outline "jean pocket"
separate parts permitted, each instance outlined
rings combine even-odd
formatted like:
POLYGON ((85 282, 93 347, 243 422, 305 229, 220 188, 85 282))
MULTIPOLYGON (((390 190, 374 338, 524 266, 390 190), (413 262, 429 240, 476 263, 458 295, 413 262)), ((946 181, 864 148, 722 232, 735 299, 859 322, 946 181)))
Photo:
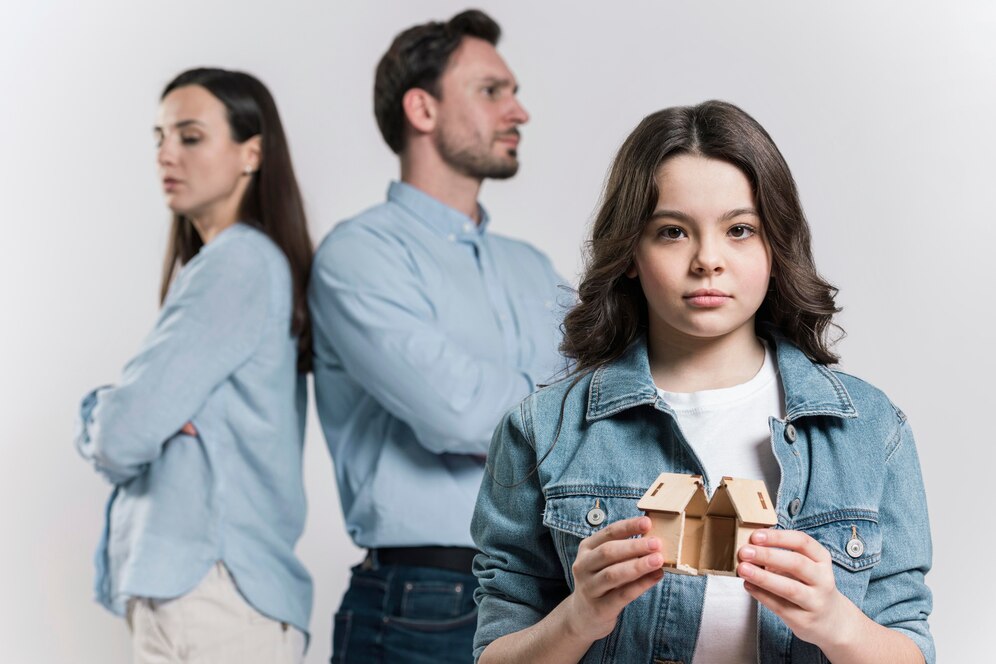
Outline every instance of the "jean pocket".
POLYGON ((460 617, 465 612, 467 593, 472 592, 464 583, 439 580, 405 581, 403 586, 399 613, 398 617, 441 621, 452 620, 460 617))
POLYGON ((636 504, 644 492, 644 488, 588 485, 581 486, 572 485, 553 487, 547 490, 543 524, 549 529, 569 586, 574 589, 572 566, 576 558, 581 540, 592 535, 613 522, 642 515, 636 504))
POLYGON ((332 645, 333 652, 330 660, 330 664, 338 664, 346 661, 350 636, 352 628, 352 619, 353 615, 352 611, 343 611, 335 614, 334 619, 332 645))
POLYGON ((882 555, 882 537, 877 512, 859 509, 845 509, 816 515, 796 524, 797 529, 813 537, 829 552, 833 562, 835 581, 839 591, 860 607, 868 586, 872 568, 880 562, 882 555))

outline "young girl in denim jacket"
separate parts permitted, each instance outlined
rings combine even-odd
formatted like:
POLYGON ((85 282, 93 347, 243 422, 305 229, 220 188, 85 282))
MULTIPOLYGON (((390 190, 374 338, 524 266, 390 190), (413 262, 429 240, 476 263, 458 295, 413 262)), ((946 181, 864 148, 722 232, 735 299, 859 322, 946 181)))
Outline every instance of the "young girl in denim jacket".
POLYGON ((472 527, 481 554, 477 560, 479 616, 474 655, 483 662, 709 663, 714 662, 934 662, 934 647, 927 623, 932 597, 923 580, 932 559, 926 504, 914 441, 905 417, 878 389, 828 366, 838 362, 828 343, 836 290, 816 273, 809 233, 790 171, 765 129, 741 110, 720 101, 666 110, 648 116, 627 139, 615 160, 593 231, 578 304, 565 319, 564 353, 575 361, 574 375, 533 394, 506 415, 495 433, 472 527), (662 547, 636 503, 661 472, 701 475, 710 494, 724 476, 763 479, 776 503, 777 526, 757 531, 738 552, 737 577, 665 574, 662 547))

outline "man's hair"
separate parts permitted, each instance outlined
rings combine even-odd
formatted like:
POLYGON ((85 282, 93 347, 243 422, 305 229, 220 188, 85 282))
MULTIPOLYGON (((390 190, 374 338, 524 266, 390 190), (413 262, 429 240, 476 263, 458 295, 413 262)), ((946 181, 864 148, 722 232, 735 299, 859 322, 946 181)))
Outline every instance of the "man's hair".
POLYGON ((378 126, 386 143, 397 154, 403 150, 405 121, 402 100, 406 92, 413 88, 422 88, 438 99, 442 97, 439 82, 453 53, 460 45, 464 37, 480 38, 496 46, 502 33, 500 27, 491 17, 479 10, 467 10, 456 15, 447 22, 431 22, 409 28, 397 35, 377 66, 374 89, 374 110, 378 126))

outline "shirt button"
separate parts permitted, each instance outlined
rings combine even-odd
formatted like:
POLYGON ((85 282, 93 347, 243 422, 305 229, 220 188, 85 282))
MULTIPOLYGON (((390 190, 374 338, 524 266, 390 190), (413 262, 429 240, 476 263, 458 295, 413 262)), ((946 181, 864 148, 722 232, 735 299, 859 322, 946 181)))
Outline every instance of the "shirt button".
POLYGON ((784 431, 784 435, 788 443, 794 443, 797 438, 797 433, 795 428, 793 424, 788 424, 784 431))
POLYGON ((864 553, 864 544, 859 538, 851 538, 846 545, 846 551, 851 558, 858 558, 864 553))
POLYGON ((586 518, 587 523, 592 526, 599 526, 605 521, 606 515, 604 511, 599 507, 595 507, 588 511, 586 518))
POLYGON ((474 226, 470 223, 468 222, 463 224, 463 231, 468 233, 472 231, 473 227, 474 226))
POLYGON ((800 512, 801 508, 801 499, 796 498, 791 501, 789 505, 788 510, 790 516, 794 517, 800 512))
POLYGON ((447 237, 448 240, 452 242, 455 242, 456 240, 456 236, 453 234, 449 234, 447 237))

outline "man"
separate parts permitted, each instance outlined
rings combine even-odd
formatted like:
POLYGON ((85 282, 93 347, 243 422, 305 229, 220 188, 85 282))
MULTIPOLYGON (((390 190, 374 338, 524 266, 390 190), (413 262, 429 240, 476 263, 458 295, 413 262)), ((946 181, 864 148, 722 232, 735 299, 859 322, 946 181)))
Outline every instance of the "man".
POLYGON ((446 23, 431 22, 399 33, 376 70, 375 114, 385 141, 400 158, 401 182, 391 183, 386 201, 337 226, 320 246, 315 259, 310 292, 315 338, 315 374, 318 411, 335 467, 347 529, 356 544, 370 550, 364 562, 353 569, 350 587, 335 618, 333 662, 471 662, 476 616, 469 527, 493 430, 504 412, 565 366, 557 351, 564 290, 548 259, 529 245, 490 234, 489 218, 476 199, 484 178, 507 179, 518 171, 519 128, 529 117, 517 100, 515 78, 495 49, 501 28, 481 11, 465 11, 446 23))

